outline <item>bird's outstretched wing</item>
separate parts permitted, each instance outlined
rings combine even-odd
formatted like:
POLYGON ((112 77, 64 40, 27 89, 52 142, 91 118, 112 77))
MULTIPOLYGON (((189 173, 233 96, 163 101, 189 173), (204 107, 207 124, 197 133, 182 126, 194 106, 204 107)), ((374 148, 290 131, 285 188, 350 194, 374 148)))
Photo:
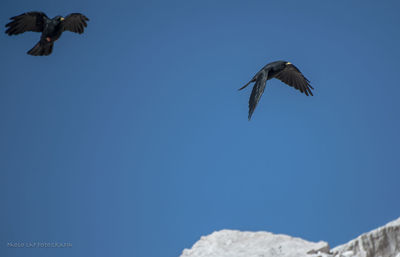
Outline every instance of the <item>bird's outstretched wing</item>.
POLYGON ((307 95, 313 95, 311 91, 311 89, 315 89, 310 85, 310 81, 306 78, 304 76, 297 67, 296 67, 292 64, 288 64, 282 71, 278 73, 275 77, 288 85, 293 87, 298 90, 299 90, 307 95))
POLYGON ((65 18, 63 21, 64 31, 66 30, 77 33, 81 34, 84 32, 84 28, 87 27, 87 21, 89 21, 89 20, 85 15, 78 13, 72 13, 65 17, 65 18))
POLYGON ((253 113, 263 93, 266 86, 266 82, 268 77, 268 71, 264 70, 260 71, 256 79, 255 85, 253 87, 251 95, 249 101, 249 110, 248 119, 250 120, 253 113))
POLYGON ((245 88, 251 83, 256 81, 256 76, 251 79, 253 80, 251 80, 246 84, 242 87, 238 89, 239 91, 245 88))
POLYGON ((42 12, 29 12, 10 18, 12 21, 7 24, 6 25, 7 28, 6 33, 9 35, 15 35, 23 33, 27 31, 39 32, 43 32, 44 26, 45 18, 47 18, 46 14, 42 12))

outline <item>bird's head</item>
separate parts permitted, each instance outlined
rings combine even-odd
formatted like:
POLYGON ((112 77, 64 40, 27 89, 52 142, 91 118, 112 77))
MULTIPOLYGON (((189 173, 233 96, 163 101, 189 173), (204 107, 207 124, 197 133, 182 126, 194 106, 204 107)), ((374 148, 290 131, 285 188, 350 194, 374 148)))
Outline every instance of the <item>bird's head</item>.
POLYGON ((275 70, 281 70, 285 68, 292 63, 282 60, 278 60, 280 61, 276 61, 272 63, 275 70))
POLYGON ((60 22, 62 22, 64 19, 65 18, 59 15, 53 18, 53 20, 60 22))

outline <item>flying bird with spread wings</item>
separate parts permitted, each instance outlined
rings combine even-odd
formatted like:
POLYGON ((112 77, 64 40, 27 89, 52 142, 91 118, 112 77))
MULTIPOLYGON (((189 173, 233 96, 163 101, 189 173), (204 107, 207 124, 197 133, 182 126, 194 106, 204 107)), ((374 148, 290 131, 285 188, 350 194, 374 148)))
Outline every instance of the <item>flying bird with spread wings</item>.
POLYGON ((251 94, 249 101, 249 110, 248 119, 250 120, 255 109, 265 89, 267 80, 274 78, 281 80, 281 81, 307 95, 313 95, 311 89, 315 89, 310 85, 310 81, 302 74, 298 68, 291 63, 286 61, 276 61, 270 63, 266 65, 245 85, 241 88, 239 90, 246 88, 250 83, 255 82, 251 94))
POLYGON ((9 19, 12 21, 6 24, 6 33, 11 36, 23 33, 29 31, 38 32, 42 33, 40 40, 32 49, 27 52, 28 54, 36 56, 50 55, 52 52, 54 42, 59 39, 63 32, 67 30, 73 32, 81 34, 83 33, 89 19, 84 15, 79 13, 72 13, 65 17, 57 16, 51 19, 43 12, 27 12, 9 19))

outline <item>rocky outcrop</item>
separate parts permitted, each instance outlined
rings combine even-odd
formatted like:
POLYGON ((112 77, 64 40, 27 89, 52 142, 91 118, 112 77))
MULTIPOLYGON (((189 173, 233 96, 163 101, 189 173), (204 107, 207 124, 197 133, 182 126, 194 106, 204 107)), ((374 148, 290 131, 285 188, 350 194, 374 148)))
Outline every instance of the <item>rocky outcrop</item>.
POLYGON ((363 234, 355 239, 343 245, 335 247, 332 251, 335 257, 400 257, 400 218, 396 220, 391 222, 384 226, 370 232, 363 234))
POLYGON ((300 238, 291 237, 286 235, 278 235, 267 232, 244 232, 233 230, 222 230, 203 237, 189 249, 184 250, 181 257, 400 257, 400 218, 380 228, 364 234, 353 240, 343 245, 330 249, 328 243, 322 241, 317 243, 304 240, 300 238))
POLYGON ((264 257, 276 256, 287 257, 298 257, 300 253, 305 256, 307 252, 314 251, 326 251, 330 249, 326 242, 313 243, 299 238, 295 238, 285 235, 277 235, 267 232, 243 232, 231 230, 223 230, 221 231, 215 232, 208 236, 202 238, 189 250, 184 250, 181 257, 264 257))

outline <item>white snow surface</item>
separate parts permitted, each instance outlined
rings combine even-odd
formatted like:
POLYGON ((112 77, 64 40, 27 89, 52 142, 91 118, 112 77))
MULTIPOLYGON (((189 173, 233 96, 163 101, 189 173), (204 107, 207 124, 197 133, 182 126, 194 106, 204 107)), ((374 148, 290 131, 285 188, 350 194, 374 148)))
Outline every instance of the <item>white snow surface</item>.
POLYGON ((306 241, 300 238, 296 238, 285 235, 278 235, 267 232, 243 232, 235 230, 224 230, 215 232, 208 236, 202 238, 189 250, 185 249, 180 257, 273 257, 277 256, 282 257, 293 257, 306 256, 308 252, 313 251, 317 252, 320 250, 329 249, 328 243, 324 242, 315 243, 306 241))
POLYGON ((330 250, 328 243, 321 241, 316 243, 307 241, 300 238, 292 237, 287 235, 275 234, 267 232, 243 232, 235 230, 225 230, 217 231, 207 236, 203 236, 199 241, 195 243, 191 249, 185 249, 180 257, 400 257, 400 218, 382 227, 364 234, 345 244, 336 247, 330 250))

